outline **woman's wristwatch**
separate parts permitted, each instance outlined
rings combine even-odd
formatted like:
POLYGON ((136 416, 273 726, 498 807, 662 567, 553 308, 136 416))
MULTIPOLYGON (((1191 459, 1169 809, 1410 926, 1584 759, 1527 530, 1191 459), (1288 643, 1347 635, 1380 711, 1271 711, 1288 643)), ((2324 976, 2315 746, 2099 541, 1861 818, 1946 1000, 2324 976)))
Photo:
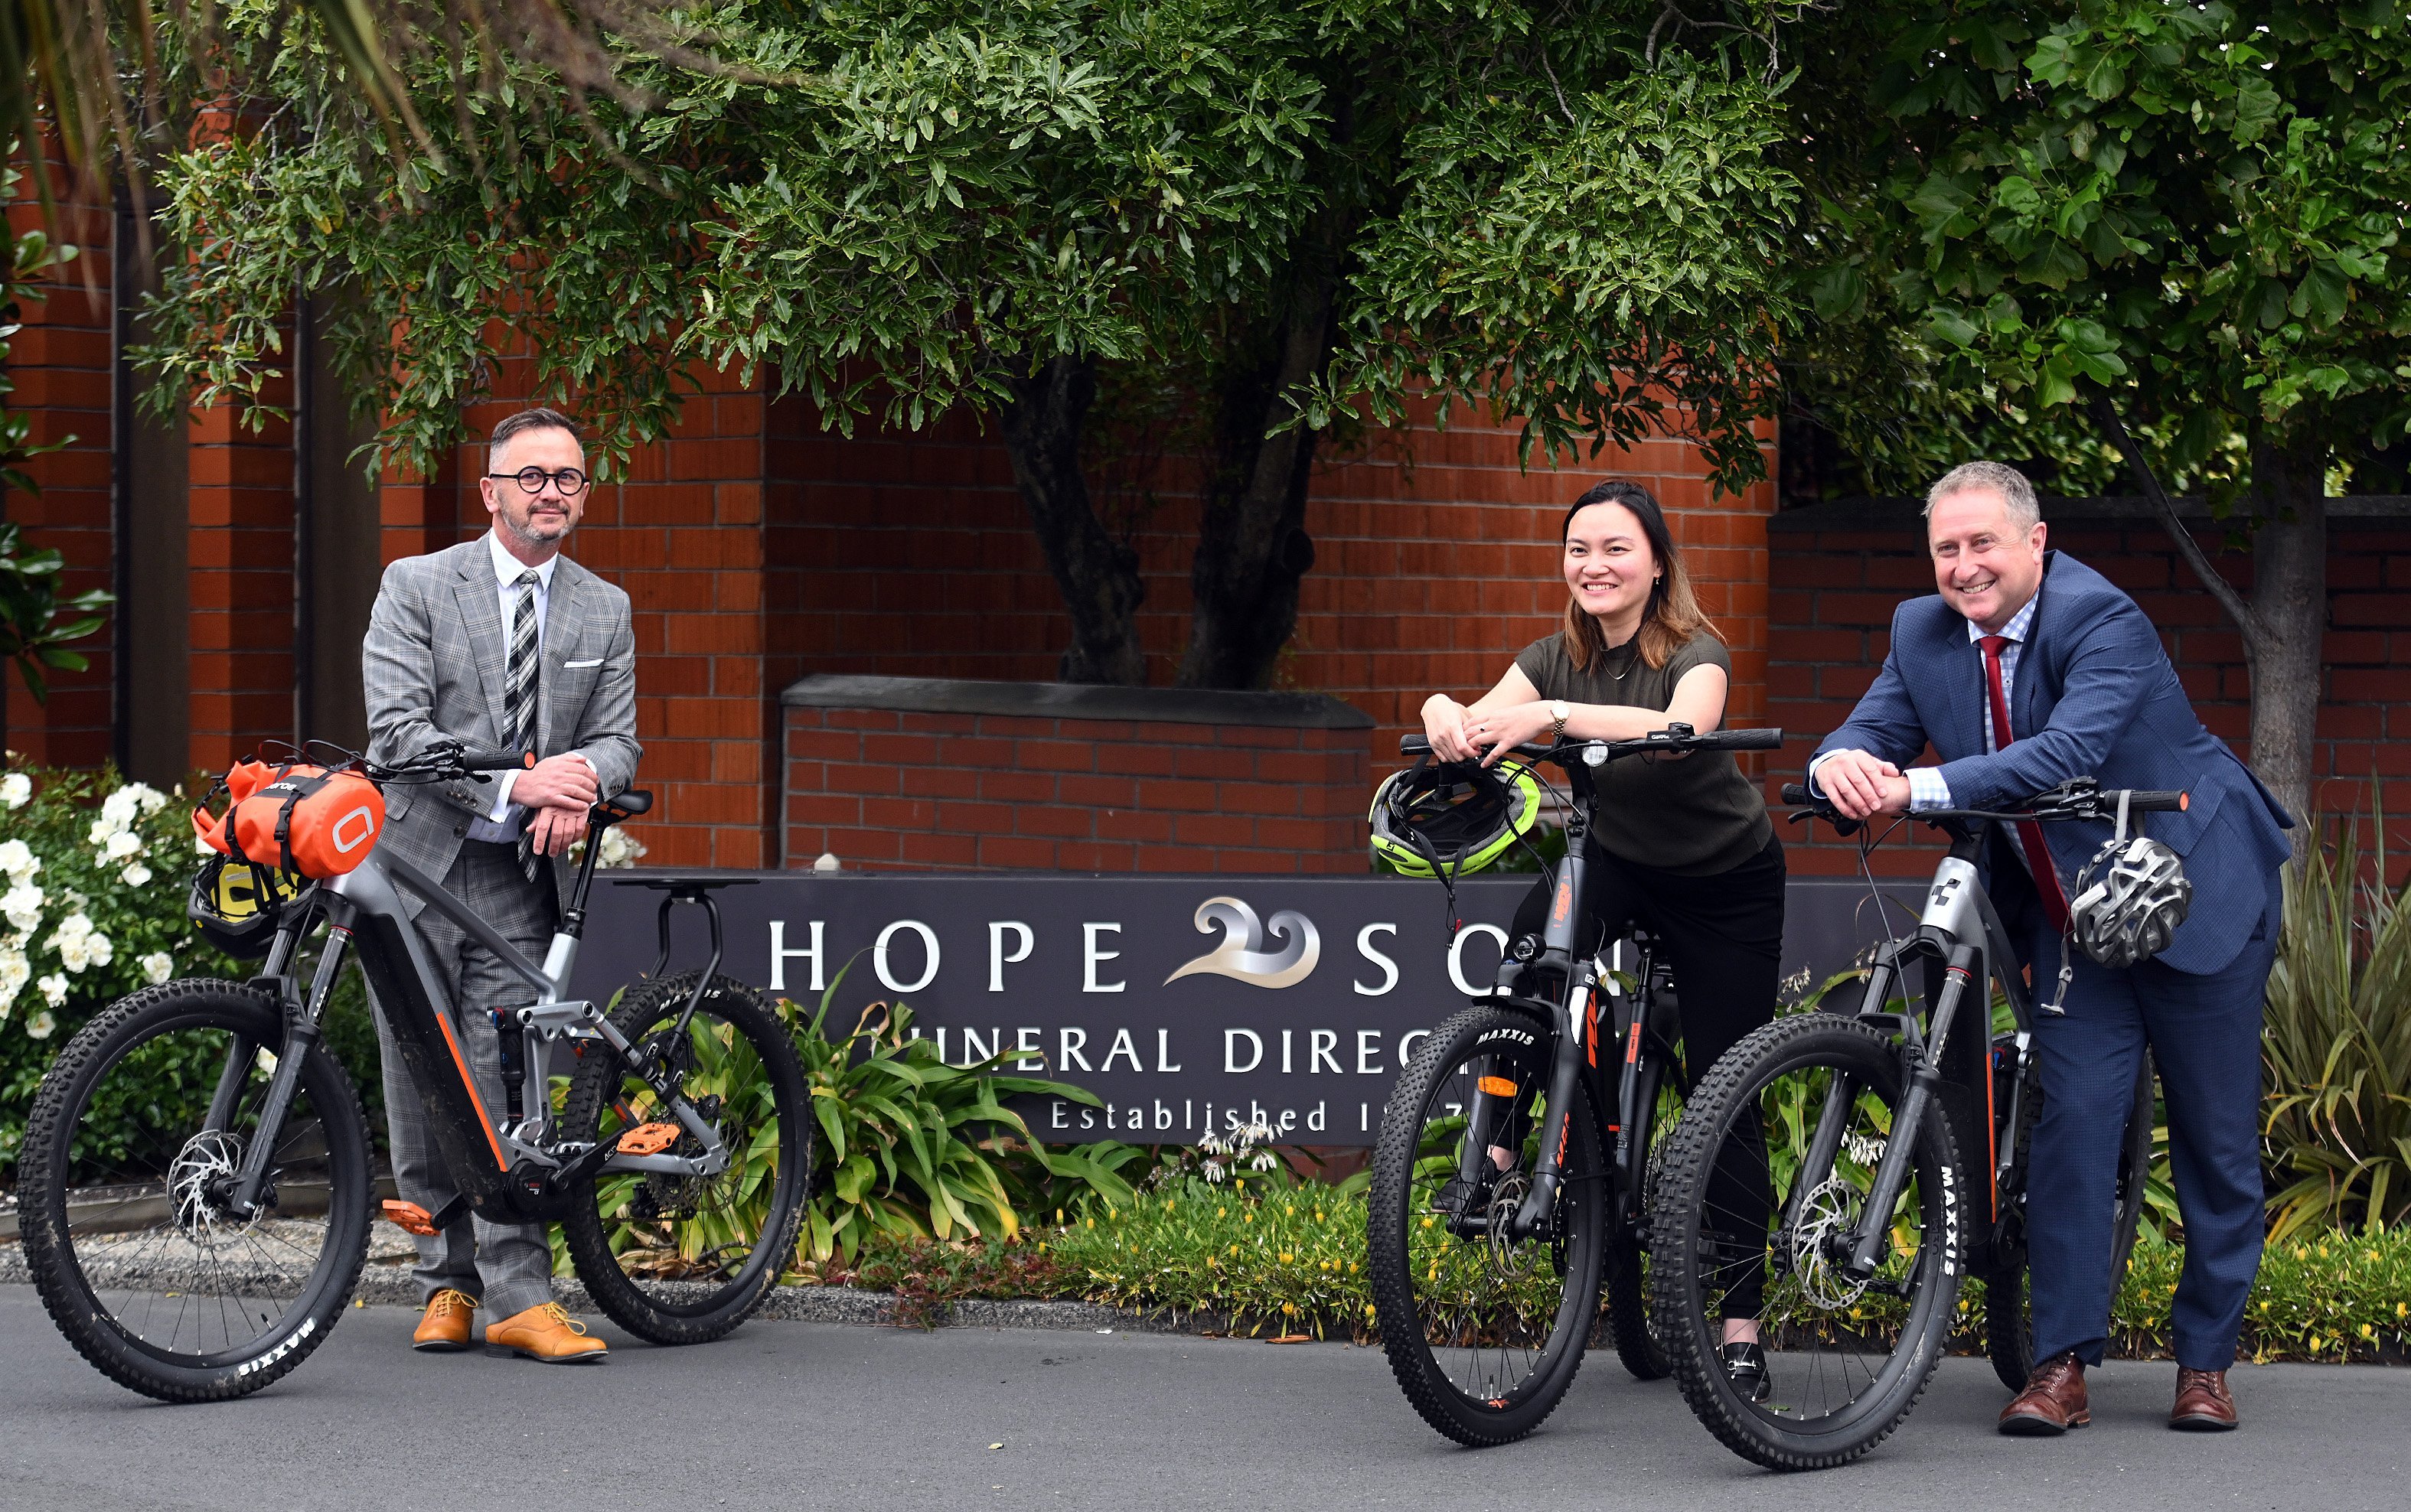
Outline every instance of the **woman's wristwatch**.
POLYGON ((1562 740, 1571 713, 1571 705, 1561 700, 1552 700, 1547 704, 1547 708, 1554 720, 1553 740, 1562 740))

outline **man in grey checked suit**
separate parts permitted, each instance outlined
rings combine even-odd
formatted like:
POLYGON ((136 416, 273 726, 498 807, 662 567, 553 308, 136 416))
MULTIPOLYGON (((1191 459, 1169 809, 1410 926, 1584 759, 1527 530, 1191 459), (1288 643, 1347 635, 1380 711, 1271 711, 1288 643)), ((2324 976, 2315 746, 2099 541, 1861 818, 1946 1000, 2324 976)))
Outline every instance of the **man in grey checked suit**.
MULTIPOLYGON (((588 482, 581 444, 566 417, 541 407, 511 415, 493 429, 480 491, 494 524, 486 535, 440 552, 396 561, 386 571, 362 651, 373 762, 407 763, 446 737, 472 749, 533 752, 535 764, 489 781, 388 787, 381 846, 443 883, 530 960, 543 960, 571 873, 565 851, 585 834, 591 805, 629 786, 642 749, 635 737, 633 631, 628 595, 559 553, 581 516, 588 482)), ((426 1309, 413 1346, 436 1352, 469 1348, 472 1310, 487 1312, 487 1345, 554 1363, 602 1359, 605 1347, 552 1302, 547 1225, 502 1225, 461 1215, 438 1235, 419 1239, 417 1274, 426 1309)), ((440 970, 448 977, 481 1100, 497 1115, 504 1105, 490 1010, 533 1002, 533 992, 449 921, 404 894, 440 970)), ((455 1192, 380 1013, 395 1182, 402 1199, 437 1213, 455 1192)))

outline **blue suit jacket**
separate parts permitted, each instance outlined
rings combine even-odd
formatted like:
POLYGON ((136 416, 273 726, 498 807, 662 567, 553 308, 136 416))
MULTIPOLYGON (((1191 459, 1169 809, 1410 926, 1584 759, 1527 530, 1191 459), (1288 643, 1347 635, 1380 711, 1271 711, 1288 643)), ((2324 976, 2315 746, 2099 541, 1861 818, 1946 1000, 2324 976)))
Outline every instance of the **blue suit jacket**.
MULTIPOLYGON (((2188 811, 2148 815, 2148 832, 2183 856, 2194 888, 2190 915, 2157 959, 2187 974, 2213 974, 2233 960, 2272 901, 2293 820, 2225 744, 2200 724, 2148 618, 2128 595, 2072 558, 2049 551, 2037 611, 2015 670, 2009 719, 2017 740, 1997 754, 1985 750, 1983 661, 1964 618, 1936 595, 1904 603, 1894 615, 1890 655, 1847 724, 1823 740, 1817 753, 1856 748, 1906 768, 1932 743, 1956 807, 2009 807, 2076 776, 2095 775, 2105 788, 2185 789, 2191 793, 2188 811)), ((2109 823, 2054 822, 2042 826, 2065 885, 2111 835, 2109 823)))

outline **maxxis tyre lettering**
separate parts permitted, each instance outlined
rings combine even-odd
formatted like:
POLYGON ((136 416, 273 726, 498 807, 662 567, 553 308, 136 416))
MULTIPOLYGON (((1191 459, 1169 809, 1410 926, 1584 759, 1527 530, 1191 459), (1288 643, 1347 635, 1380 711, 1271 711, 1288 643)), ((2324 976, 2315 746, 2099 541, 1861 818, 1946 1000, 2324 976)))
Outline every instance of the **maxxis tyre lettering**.
POLYGON ((365 1120, 350 1079, 321 1043, 313 1047, 302 1072, 302 1086, 327 1135, 330 1198, 325 1244, 334 1249, 333 1260, 314 1270, 311 1293, 297 1302, 285 1333, 263 1341, 244 1359, 212 1367, 179 1366, 136 1345, 107 1315, 77 1265, 66 1226, 66 1163, 74 1131, 68 1116, 123 1047, 182 1024, 220 1025, 266 1043, 282 1043, 283 1011, 274 999, 232 981, 188 978, 144 988, 102 1010, 69 1040, 42 1080, 29 1113, 19 1166, 22 1236, 28 1268, 47 1312, 74 1348, 99 1372, 130 1389, 170 1403, 225 1401, 255 1392, 291 1373, 321 1344, 350 1301, 365 1261, 370 1226, 369 1141, 365 1120))
MULTIPOLYGON (((1431 1033, 1393 1088, 1375 1154, 1368 1202, 1368 1269, 1377 1318, 1393 1374, 1417 1413, 1437 1431, 1465 1446, 1485 1448, 1529 1435, 1549 1416, 1574 1380, 1596 1319, 1604 1243, 1593 1242, 1568 1285, 1580 1291, 1578 1320, 1551 1340, 1556 1355, 1541 1368, 1547 1374, 1527 1399, 1510 1409, 1475 1408, 1442 1377, 1413 1325, 1418 1316, 1404 1241, 1424 1106, 1438 1081, 1469 1054, 1502 1040, 1534 1052, 1534 1059, 1545 1065, 1546 1039, 1525 1021, 1498 1009, 1476 1007, 1462 1010, 1431 1033)), ((1590 1206, 1594 1214, 1605 1206, 1610 1185, 1586 1090, 1579 1083, 1569 1147, 1570 1167, 1585 1153, 1600 1199, 1590 1206)))
MULTIPOLYGON (((814 1151, 814 1127, 807 1079, 789 1030, 751 986, 719 974, 705 997, 705 1010, 739 1027, 759 1054, 772 1087, 782 1140, 793 1140, 782 1158, 782 1198, 776 1201, 753 1251, 773 1257, 748 1284, 708 1312, 693 1315, 665 1311, 627 1279, 613 1255, 590 1182, 572 1195, 562 1230, 577 1273, 600 1309, 621 1327, 653 1344, 675 1345, 709 1342, 728 1334, 767 1300, 794 1251, 810 1195, 814 1151), (789 1158, 801 1177, 791 1184, 783 1181, 783 1165, 789 1158)), ((604 1101, 618 1088, 622 1069, 617 1057, 606 1050, 583 1056, 574 1076, 563 1113, 563 1127, 582 1139, 597 1129, 604 1101)), ((609 1017, 616 1027, 635 1041, 693 991, 698 974, 691 972, 644 982, 609 1017)))
POLYGON ((1869 1452, 1905 1420, 1928 1386, 1947 1345, 1960 1278, 1963 1169, 1938 1102, 1924 1121, 1916 1158, 1920 1185, 1931 1183, 1944 1207, 1940 1285, 1949 1295, 1932 1300, 1924 1337, 1909 1343, 1915 1353, 1883 1398, 1862 1412, 1860 1424, 1840 1443, 1819 1444, 1819 1435, 1784 1432, 1736 1399, 1724 1376, 1717 1347, 1688 1320, 1693 1221, 1732 1106, 1742 1095, 1790 1066, 1820 1063, 1819 1056, 1847 1056, 1890 1096, 1901 1079, 1897 1048, 1877 1029, 1837 1014, 1816 1012, 1783 1018, 1754 1031, 1725 1054, 1698 1084, 1659 1161, 1653 1214, 1652 1309, 1657 1330, 1688 1404, 1712 1434, 1740 1456, 1773 1470, 1831 1469, 1869 1452))

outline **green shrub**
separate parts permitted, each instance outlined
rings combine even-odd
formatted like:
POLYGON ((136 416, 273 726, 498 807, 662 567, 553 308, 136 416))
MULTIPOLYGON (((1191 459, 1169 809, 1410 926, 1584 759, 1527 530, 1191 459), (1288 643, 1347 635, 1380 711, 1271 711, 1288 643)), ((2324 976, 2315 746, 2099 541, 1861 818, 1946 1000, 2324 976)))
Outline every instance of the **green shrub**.
POLYGON ((2268 993, 2265 1030, 2265 1147, 2272 1178, 2271 1232, 2278 1240, 2316 1229, 2399 1226, 2411 1219, 2411 915, 2403 892, 2388 887, 2383 814, 2373 806, 2374 853, 2363 854, 2358 821, 2339 821, 2331 843, 2316 847, 2287 874, 2285 926, 2268 993))
POLYGON ((23 768, 13 760, 0 778, 0 1185, 10 1182, 26 1115, 40 1078, 66 1040, 94 1012, 139 987, 176 976, 248 974, 207 944, 184 918, 186 893, 197 857, 183 788, 168 792, 124 780, 111 769, 89 772, 23 768))

